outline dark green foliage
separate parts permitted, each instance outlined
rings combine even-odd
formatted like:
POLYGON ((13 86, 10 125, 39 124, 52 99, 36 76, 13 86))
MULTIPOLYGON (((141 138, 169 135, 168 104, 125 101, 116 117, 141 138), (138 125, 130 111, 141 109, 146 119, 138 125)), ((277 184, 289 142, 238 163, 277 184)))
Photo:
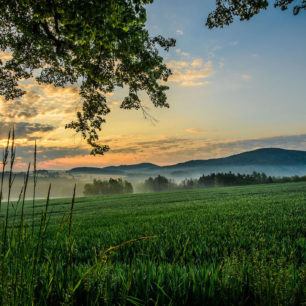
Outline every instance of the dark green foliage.
POLYGON ((0 95, 4 96, 6 100, 18 98, 25 93, 18 88, 18 81, 35 76, 38 82, 62 87, 72 84, 79 84, 79 93, 83 101, 82 112, 77 112, 77 120, 67 125, 83 135, 93 148, 92 154, 103 154, 109 147, 97 144, 98 136, 97 132, 101 130, 101 124, 105 121, 104 116, 108 114, 110 110, 107 104, 106 94, 114 91, 116 87, 128 87, 129 92, 122 102, 121 107, 125 109, 142 109, 142 104, 138 95, 140 91, 146 91, 155 107, 168 107, 165 92, 168 87, 159 83, 167 80, 171 72, 163 62, 163 58, 159 54, 158 47, 167 51, 176 44, 174 39, 166 39, 161 36, 151 37, 145 28, 146 16, 145 5, 153 2, 153 0, 120 0, 86 1, 82 0, 64 1, 60 0, 46 1, 32 1, 0 0, 0 51, 11 51, 13 58, 4 63, 0 62, 0 95))
POLYGON ((172 181, 164 176, 158 175, 158 176, 154 178, 150 177, 142 184, 140 184, 138 185, 138 189, 143 192, 155 192, 168 191, 177 189, 177 185, 172 181))
POLYGON ((262 173, 253 172, 252 174, 239 174, 241 173, 235 174, 231 172, 227 173, 213 173, 206 176, 203 174, 195 184, 200 187, 208 187, 225 186, 246 185, 257 184, 272 183, 273 181, 271 177, 267 177, 266 174, 262 173))
POLYGON ((143 183, 137 184, 137 190, 141 192, 155 192, 177 190, 183 190, 203 188, 211 187, 234 186, 238 186, 258 184, 284 183, 289 182, 306 182, 306 176, 280 177, 274 177, 268 176, 264 173, 259 173, 255 171, 251 174, 242 174, 238 173, 236 174, 231 172, 225 173, 213 173, 206 175, 203 174, 199 179, 194 178, 186 179, 180 183, 176 183, 173 181, 163 176, 158 176, 154 178, 150 177, 143 183))
POLYGON ((288 182, 301 182, 306 181, 306 176, 298 177, 300 176, 286 177, 274 177, 268 176, 264 173, 259 173, 255 171, 251 174, 241 174, 239 173, 235 174, 231 172, 227 173, 214 173, 207 175, 202 175, 198 180, 196 179, 193 180, 191 179, 183 181, 180 185, 184 189, 188 189, 188 186, 192 186, 195 188, 207 187, 230 186, 236 186, 258 184, 283 183, 288 182))
MULTIPOLYGON (((234 21, 234 17, 239 17, 241 21, 250 19, 261 11, 267 9, 269 2, 268 0, 216 0, 216 9, 209 14, 205 25, 211 29, 215 27, 222 27, 230 25, 234 21)), ((293 11, 294 15, 297 15, 301 9, 306 9, 306 0, 274 0, 274 7, 279 7, 283 10, 287 10, 290 4, 294 3, 293 11)))
POLYGON ((124 194, 133 193, 133 187, 131 183, 127 181, 120 178, 118 179, 114 179, 110 178, 108 181, 96 180, 95 178, 92 184, 86 184, 84 187, 84 195, 98 195, 117 194, 124 194))

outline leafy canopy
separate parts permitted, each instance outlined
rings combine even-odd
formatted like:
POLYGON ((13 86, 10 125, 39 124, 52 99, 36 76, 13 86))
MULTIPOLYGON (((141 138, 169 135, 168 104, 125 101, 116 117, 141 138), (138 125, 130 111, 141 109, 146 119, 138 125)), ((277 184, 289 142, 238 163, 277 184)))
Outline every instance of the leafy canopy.
POLYGON ((110 112, 105 94, 112 92, 117 87, 127 86, 129 92, 120 105, 122 109, 142 109, 141 101, 138 95, 139 91, 146 91, 155 107, 169 107, 165 92, 168 88, 159 81, 167 81, 171 72, 163 62, 163 58, 159 54, 159 47, 167 51, 176 44, 174 39, 166 39, 161 36, 151 37, 145 28, 146 16, 145 4, 152 3, 152 0, 5 0, 0 0, 0 51, 10 50, 13 57, 4 63, 0 61, 0 95, 4 96, 6 100, 18 98, 25 93, 18 86, 18 81, 35 76, 37 82, 62 87, 75 83, 79 84, 79 94, 83 101, 82 111, 77 112, 77 119, 66 126, 80 132, 92 147, 92 154, 102 154, 108 150, 108 146, 98 144, 98 133, 101 129, 101 124, 105 121, 104 116, 110 112))
MULTIPOLYGON (((216 9, 209 14, 205 25, 211 29, 217 27, 223 27, 229 25, 234 21, 234 16, 239 17, 241 21, 250 19, 261 11, 267 8, 269 4, 269 0, 216 0, 216 9)), ((296 5, 293 8, 293 14, 298 15, 301 9, 306 9, 306 0, 274 0, 274 7, 279 7, 283 10, 287 10, 289 5, 293 3, 296 5)))

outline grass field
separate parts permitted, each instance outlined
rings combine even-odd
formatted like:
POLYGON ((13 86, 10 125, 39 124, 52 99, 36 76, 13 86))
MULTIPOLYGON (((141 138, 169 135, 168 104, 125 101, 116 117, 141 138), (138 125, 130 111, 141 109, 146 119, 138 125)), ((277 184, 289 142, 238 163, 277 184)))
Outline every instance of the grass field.
MULTIPOLYGON (((37 261, 32 259, 39 234, 41 212, 45 207, 45 201, 37 201, 35 205, 35 228, 32 236, 32 202, 26 202, 24 209, 24 224, 29 224, 21 234, 21 245, 1 255, 1 285, 2 303, 12 304, 36 302, 57 304, 105 304, 222 305, 305 305, 305 266, 306 244, 305 234, 306 216, 306 183, 289 183, 238 187, 231 187, 162 193, 76 198, 74 206, 72 228, 69 236, 69 214, 72 199, 50 200, 47 217, 48 226, 41 240, 43 244, 37 261), (141 236, 149 239, 131 242, 114 250, 99 252, 141 236), (64 212, 68 219, 61 223, 64 212)), ((13 222, 14 209, 10 209, 10 229, 13 222)), ((2 220, 6 208, 2 203, 2 220)))

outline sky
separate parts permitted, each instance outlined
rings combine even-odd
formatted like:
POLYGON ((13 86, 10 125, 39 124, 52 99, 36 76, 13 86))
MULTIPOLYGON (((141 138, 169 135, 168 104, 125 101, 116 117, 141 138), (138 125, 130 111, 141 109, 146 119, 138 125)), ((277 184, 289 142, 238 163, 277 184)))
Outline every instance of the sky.
MULTIPOLYGON (((112 165, 131 164, 146 162, 165 165, 196 159, 204 159, 222 157, 258 148, 273 147, 301 150, 306 150, 306 34, 306 11, 301 11, 298 16, 293 16, 292 7, 284 12, 272 6, 249 21, 241 22, 237 20, 227 28, 210 30, 205 27, 205 19, 214 6, 215 0, 155 0, 153 4, 147 6, 148 21, 147 27, 152 35, 160 34, 166 37, 174 37, 177 41, 176 47, 163 54, 166 64, 174 71, 169 81, 168 101, 171 108, 155 109, 147 96, 142 94, 145 107, 154 120, 145 119, 141 111, 120 109, 120 103, 124 92, 118 91, 108 97, 112 113, 107 115, 101 136, 101 143, 110 145, 111 150, 103 156, 89 156, 90 148, 80 136, 71 130, 67 130, 63 127, 72 120, 80 106, 77 87, 55 88, 50 85, 39 85, 32 80, 23 82, 22 86, 28 93, 19 100, 6 102, 0 97, 0 144, 4 145, 8 129, 14 124, 17 136, 17 169, 24 169, 28 161, 32 159, 34 141, 37 140, 39 169, 70 169, 74 167, 87 166, 102 167, 112 165)), ((9 58, 9 54, 1 52, 0 58, 4 60, 9 58)))

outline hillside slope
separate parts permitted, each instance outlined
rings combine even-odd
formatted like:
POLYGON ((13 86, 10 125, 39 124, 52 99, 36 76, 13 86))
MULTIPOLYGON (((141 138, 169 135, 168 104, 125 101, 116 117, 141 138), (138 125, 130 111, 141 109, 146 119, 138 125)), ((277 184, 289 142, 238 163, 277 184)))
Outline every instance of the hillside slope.
POLYGON ((306 175, 306 151, 289 150, 277 148, 263 148, 237 154, 222 158, 203 160, 192 160, 168 166, 160 166, 150 163, 144 163, 132 165, 111 166, 102 168, 92 167, 82 167, 71 169, 70 172, 77 173, 85 173, 108 174, 131 176, 144 176, 161 174, 176 177, 180 177, 198 175, 202 173, 221 172, 226 172, 230 171, 235 172, 248 173, 253 171, 264 172, 270 175, 282 176, 285 175, 306 175))

